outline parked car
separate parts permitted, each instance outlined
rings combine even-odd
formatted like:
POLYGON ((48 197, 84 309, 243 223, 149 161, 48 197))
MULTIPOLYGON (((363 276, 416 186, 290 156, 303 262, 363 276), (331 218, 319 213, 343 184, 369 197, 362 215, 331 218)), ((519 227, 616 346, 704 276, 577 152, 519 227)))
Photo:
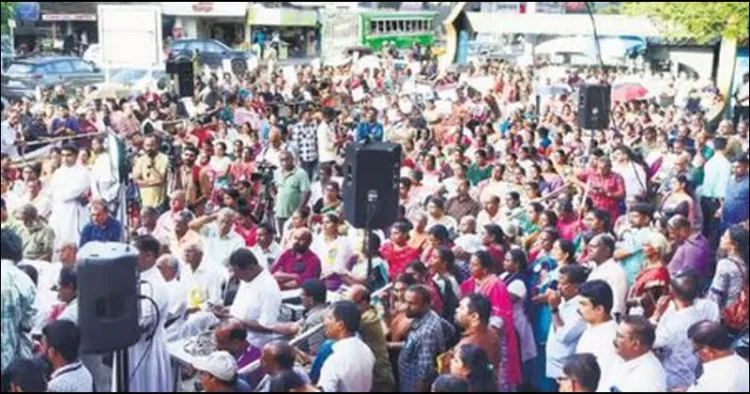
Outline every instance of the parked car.
POLYGON ((110 71, 110 77, 108 82, 99 83, 94 85, 95 89, 100 92, 94 94, 98 98, 122 98, 140 94, 148 87, 153 91, 163 89, 169 86, 169 78, 164 68, 153 70, 137 68, 115 68, 110 71))
POLYGON ((33 97, 37 87, 49 87, 59 84, 69 88, 73 88, 98 83, 104 81, 104 75, 100 69, 94 65, 79 58, 73 57, 57 57, 44 57, 17 59, 10 64, 3 79, 2 93, 5 97, 12 99, 25 96, 33 97))
POLYGON ((253 69, 256 63, 253 55, 248 52, 239 51, 235 50, 216 40, 202 39, 182 39, 172 41, 168 47, 169 57, 172 58, 184 57, 192 59, 194 52, 198 51, 201 66, 207 66, 213 70, 222 68, 227 72, 231 71, 234 75, 239 75, 253 69))

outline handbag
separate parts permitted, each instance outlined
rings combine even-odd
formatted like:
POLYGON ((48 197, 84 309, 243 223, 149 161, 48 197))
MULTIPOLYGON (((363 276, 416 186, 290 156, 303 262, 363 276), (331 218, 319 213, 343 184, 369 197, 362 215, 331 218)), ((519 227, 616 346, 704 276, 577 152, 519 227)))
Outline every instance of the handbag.
POLYGON ((743 330, 748 327, 750 307, 750 283, 748 283, 748 276, 742 269, 742 265, 737 261, 733 259, 729 259, 736 264, 741 273, 743 273, 744 285, 739 297, 731 304, 726 306, 722 312, 722 316, 725 326, 729 329, 736 332, 743 330))

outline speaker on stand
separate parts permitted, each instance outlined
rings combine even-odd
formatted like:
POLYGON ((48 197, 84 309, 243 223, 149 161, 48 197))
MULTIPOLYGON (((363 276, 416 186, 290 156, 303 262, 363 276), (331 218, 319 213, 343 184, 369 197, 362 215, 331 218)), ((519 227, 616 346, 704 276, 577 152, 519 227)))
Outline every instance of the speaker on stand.
POLYGON ((167 62, 166 65, 166 73, 176 79, 178 90, 179 97, 193 97, 195 87, 194 83, 195 78, 193 68, 193 62, 188 58, 184 56, 181 56, 167 62))
POLYGON ((104 354, 115 353, 115 374, 117 392, 127 392, 129 384, 128 349, 139 341, 141 334, 139 326, 139 305, 138 252, 128 244, 94 242, 85 245, 79 252, 77 264, 78 284, 78 322, 81 334, 81 353, 86 354, 104 354))
POLYGON ((608 85, 582 85, 580 93, 578 111, 578 123, 579 127, 585 130, 603 130, 609 128, 611 105, 611 87, 608 85))
MULTIPOLYGON (((346 152, 345 178, 343 188, 345 217, 349 224, 355 228, 365 229, 365 235, 366 249, 370 248, 369 241, 372 228, 377 228, 381 229, 393 224, 398 217, 399 211, 399 185, 401 162, 401 146, 396 144, 379 142, 375 143, 356 143, 349 146, 346 152)), ((368 260, 368 279, 373 283, 373 270, 371 256, 368 260)))

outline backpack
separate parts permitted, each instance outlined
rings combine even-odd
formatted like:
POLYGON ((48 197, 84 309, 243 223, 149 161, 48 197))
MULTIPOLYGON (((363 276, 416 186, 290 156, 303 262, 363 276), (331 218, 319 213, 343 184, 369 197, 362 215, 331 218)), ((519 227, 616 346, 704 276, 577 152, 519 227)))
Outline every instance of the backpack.
POLYGON ((750 285, 748 282, 748 275, 744 273, 742 266, 739 262, 732 260, 737 266, 744 278, 744 286, 738 298, 731 304, 726 306, 722 312, 722 316, 725 326, 729 329, 736 332, 744 330, 748 327, 750 304, 750 285))

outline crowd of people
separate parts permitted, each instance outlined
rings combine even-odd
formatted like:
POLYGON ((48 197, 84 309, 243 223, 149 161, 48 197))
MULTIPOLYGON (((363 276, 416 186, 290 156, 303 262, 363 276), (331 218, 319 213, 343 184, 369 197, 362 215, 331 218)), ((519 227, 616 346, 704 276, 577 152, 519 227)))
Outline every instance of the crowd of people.
POLYGON ((79 354, 77 254, 91 242, 131 242, 139 252, 140 290, 155 302, 141 301, 141 326, 154 328, 129 350, 131 391, 173 391, 176 378, 197 378, 204 391, 341 392, 544 392, 641 391, 748 392, 748 120, 729 121, 714 117, 713 106, 724 99, 713 87, 685 77, 599 68, 572 69, 551 78, 542 69, 493 60, 440 74, 434 57, 416 48, 399 61, 386 53, 377 67, 358 67, 357 60, 343 65, 254 71, 245 75, 197 75, 195 97, 184 99, 154 88, 125 99, 89 99, 85 90, 68 92, 61 85, 33 100, 19 100, 2 110, 2 377, 4 389, 19 391, 108 391, 111 386, 111 356, 79 354), (403 147, 398 219, 388 227, 367 232, 348 224, 344 212, 345 150, 352 142, 395 142, 403 147), (581 130, 577 123, 577 90, 585 83, 611 83, 636 78, 653 87, 649 98, 613 103, 609 129, 581 130), (176 370, 167 345, 195 337, 211 329, 216 351, 176 370), (295 322, 288 309, 289 291, 298 293, 304 318, 295 322), (40 147, 35 142, 66 136, 64 144, 40 147), (33 149, 47 149, 36 163, 24 159, 33 149), (303 334, 304 340, 292 347, 289 340, 303 334))

